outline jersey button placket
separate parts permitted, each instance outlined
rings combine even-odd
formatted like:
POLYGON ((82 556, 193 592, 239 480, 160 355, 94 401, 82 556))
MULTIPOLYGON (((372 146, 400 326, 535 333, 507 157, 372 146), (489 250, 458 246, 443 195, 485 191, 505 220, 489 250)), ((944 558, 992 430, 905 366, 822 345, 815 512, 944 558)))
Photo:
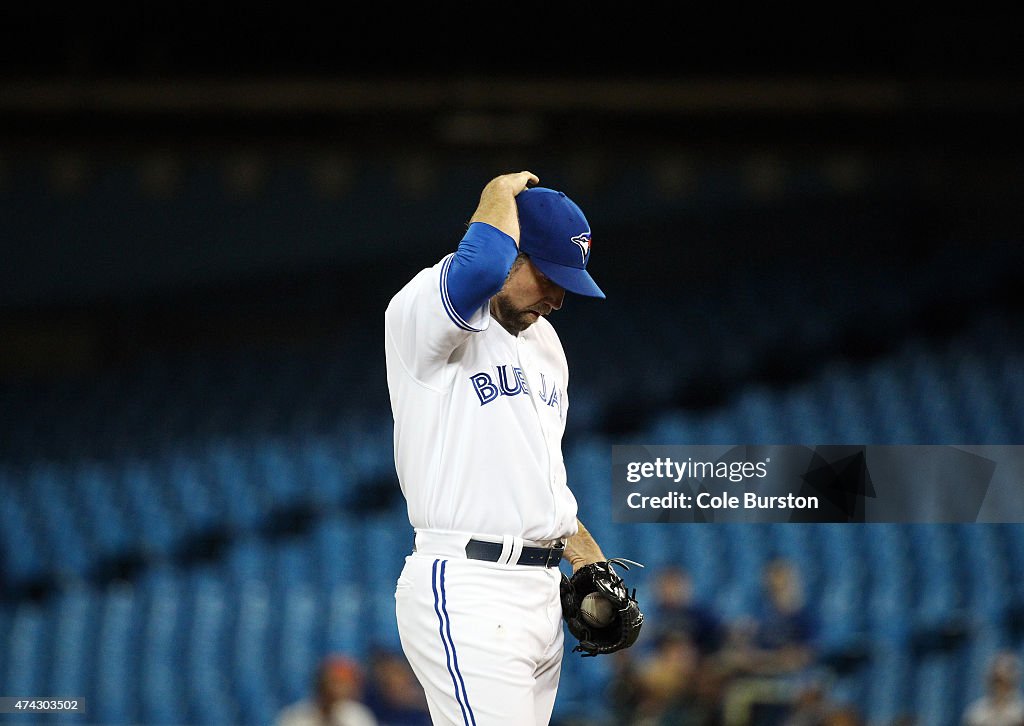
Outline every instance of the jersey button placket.
POLYGON ((531 378, 532 367, 524 338, 519 335, 517 342, 519 363, 527 379, 531 381, 530 397, 536 413, 539 427, 547 449, 549 473, 549 489, 553 502, 557 502, 558 498, 556 495, 557 475, 555 471, 555 463, 560 455, 559 443, 555 441, 551 428, 545 424, 542 407, 541 390, 538 380, 531 378))

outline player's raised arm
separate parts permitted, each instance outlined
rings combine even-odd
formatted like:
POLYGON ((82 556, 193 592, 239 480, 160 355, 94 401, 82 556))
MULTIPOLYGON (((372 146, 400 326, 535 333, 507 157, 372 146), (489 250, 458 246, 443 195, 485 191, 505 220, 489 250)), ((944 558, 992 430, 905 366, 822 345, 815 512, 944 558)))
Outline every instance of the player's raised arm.
POLYGON ((520 232, 516 197, 531 183, 539 180, 532 172, 524 171, 493 178, 482 190, 477 208, 456 251, 447 255, 431 268, 422 271, 392 298, 385 314, 388 347, 410 375, 425 386, 447 386, 447 363, 451 352, 469 337, 485 330, 490 322, 488 303, 502 288, 518 255, 520 232))
POLYGON ((484 188, 477 208, 470 221, 470 225, 446 271, 443 292, 453 313, 453 322, 469 321, 477 310, 502 288, 518 252, 520 230, 515 197, 527 187, 528 183, 538 181, 538 177, 530 172, 525 171, 495 177, 484 188))

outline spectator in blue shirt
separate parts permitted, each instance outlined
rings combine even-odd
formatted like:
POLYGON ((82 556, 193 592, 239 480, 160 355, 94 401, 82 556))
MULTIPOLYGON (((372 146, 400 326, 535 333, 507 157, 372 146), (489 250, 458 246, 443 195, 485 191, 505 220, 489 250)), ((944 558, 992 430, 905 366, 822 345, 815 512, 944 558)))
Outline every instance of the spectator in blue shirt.
POLYGON ((732 630, 718 662, 732 678, 726 694, 723 715, 726 726, 748 722, 753 712, 772 713, 779 723, 787 714, 804 677, 808 675, 816 660, 815 640, 817 627, 812 612, 805 601, 798 571, 791 562, 783 558, 775 558, 767 562, 762 572, 762 591, 764 596, 751 619, 738 623, 732 630))
POLYGON ((685 635, 696 647, 703 658, 717 651, 722 646, 724 630, 720 619, 713 610, 695 599, 691 574, 680 566, 668 566, 658 572, 654 585, 655 600, 650 621, 656 623, 657 637, 685 635))

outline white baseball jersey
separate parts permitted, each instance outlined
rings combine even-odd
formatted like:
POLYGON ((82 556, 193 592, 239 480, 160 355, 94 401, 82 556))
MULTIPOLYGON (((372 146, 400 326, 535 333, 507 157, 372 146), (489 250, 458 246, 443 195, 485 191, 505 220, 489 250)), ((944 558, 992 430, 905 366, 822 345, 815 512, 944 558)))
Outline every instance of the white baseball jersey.
POLYGON ((542 317, 516 337, 491 318, 487 302, 465 321, 448 299, 447 274, 453 254, 432 267, 421 271, 391 300, 385 315, 387 376, 395 424, 394 441, 397 474, 407 502, 410 522, 419 531, 449 531, 496 536, 512 536, 539 542, 566 538, 577 532, 577 502, 567 486, 561 443, 568 406, 568 368, 562 345, 552 326, 542 317))

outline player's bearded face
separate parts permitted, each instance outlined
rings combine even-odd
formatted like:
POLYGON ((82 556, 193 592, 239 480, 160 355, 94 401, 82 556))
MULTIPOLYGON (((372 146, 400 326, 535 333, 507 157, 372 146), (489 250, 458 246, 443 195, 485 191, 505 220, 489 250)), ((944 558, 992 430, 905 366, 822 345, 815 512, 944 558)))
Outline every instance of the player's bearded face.
POLYGON ((554 283, 544 275, 525 257, 519 257, 514 265, 502 289, 491 300, 491 313, 503 327, 511 333, 516 334, 526 329, 540 317, 560 308, 564 299, 564 289, 554 283))

